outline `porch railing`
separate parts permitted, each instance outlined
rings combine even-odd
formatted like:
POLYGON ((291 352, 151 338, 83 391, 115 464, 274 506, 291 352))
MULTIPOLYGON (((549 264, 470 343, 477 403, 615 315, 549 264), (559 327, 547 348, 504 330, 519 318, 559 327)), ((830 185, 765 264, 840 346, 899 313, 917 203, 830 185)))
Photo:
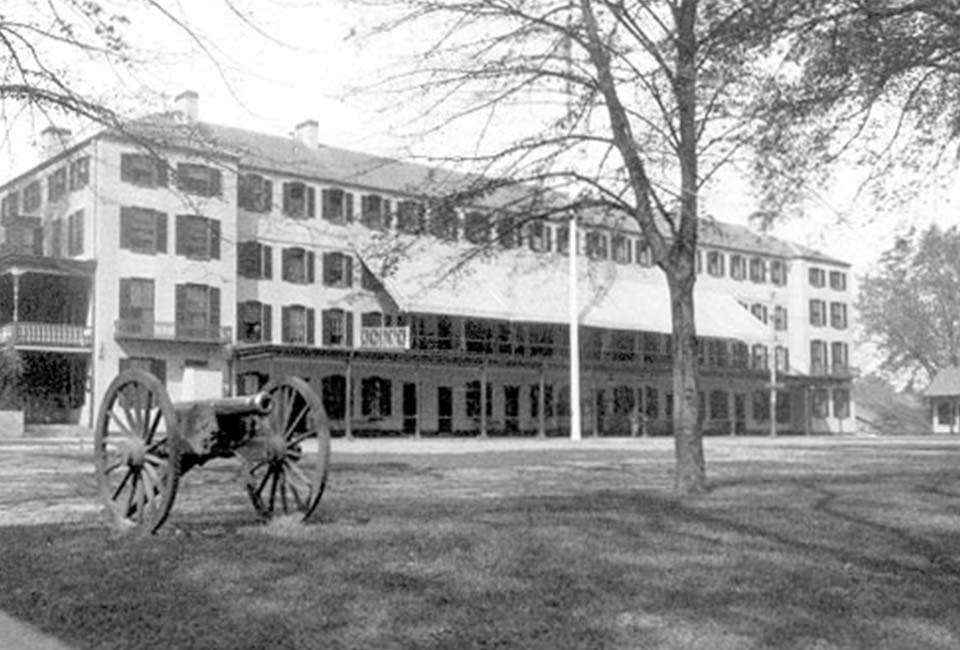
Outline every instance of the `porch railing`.
POLYGON ((120 319, 115 322, 115 339, 132 339, 226 344, 232 341, 232 328, 228 327, 208 325, 186 325, 181 323, 120 319))
POLYGON ((20 322, 13 322, 0 326, 0 345, 23 346, 83 348, 92 348, 92 329, 86 326, 52 323, 20 322))
POLYGON ((368 327, 362 327, 360 333, 360 347, 370 349, 410 349, 410 334, 409 327, 382 327, 370 326, 368 327))

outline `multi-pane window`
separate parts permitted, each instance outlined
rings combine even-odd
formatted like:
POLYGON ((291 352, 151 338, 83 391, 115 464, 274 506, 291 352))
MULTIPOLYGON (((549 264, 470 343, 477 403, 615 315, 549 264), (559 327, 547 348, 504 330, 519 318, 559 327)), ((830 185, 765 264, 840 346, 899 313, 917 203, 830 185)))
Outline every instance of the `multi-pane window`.
POLYGON ((176 215, 176 245, 175 254, 198 260, 220 259, 220 221, 197 215, 176 215))
POLYGON ((4 196, 0 202, 0 220, 4 221, 9 218, 13 218, 19 216, 19 192, 12 192, 4 196))
POLYGON ((850 417, 850 392, 846 389, 834 389, 833 393, 834 403, 834 416, 839 419, 845 419, 850 417))
POLYGON ((818 288, 824 287, 826 283, 826 274, 823 268, 811 267, 808 271, 808 279, 810 286, 818 288))
POLYGON ((168 176, 166 163, 158 158, 143 154, 121 154, 121 181, 144 187, 166 187, 168 183, 168 176))
POLYGON ((762 258, 750 258, 749 269, 750 280, 754 282, 761 283, 766 282, 766 261, 762 258))
POLYGON ((361 220, 366 226, 376 229, 387 229, 390 225, 391 201, 379 195, 373 194, 361 196, 361 220))
POLYGON ((747 260, 741 255, 735 254, 730 256, 730 275, 732 279, 740 281, 745 280, 747 276, 747 260))
POLYGON ((790 372, 789 348, 782 346, 775 346, 775 367, 778 372, 790 372))
POLYGON ((72 191, 83 188, 89 184, 89 157, 85 156, 72 161, 69 166, 69 189, 72 191))
POLYGON ((270 342, 272 337, 272 306, 258 301, 246 301, 237 304, 237 341, 251 343, 270 342))
POLYGON ((299 181, 283 182, 283 199, 282 206, 283 212, 286 216, 299 219, 310 218, 315 217, 315 189, 299 181))
POLYGON ((390 417, 392 412, 392 384, 390 380, 383 377, 374 376, 361 379, 361 413, 364 417, 375 418, 383 418, 390 417))
POLYGON ((315 341, 315 310, 301 305, 290 305, 282 307, 281 314, 282 335, 281 339, 283 343, 301 345, 313 345, 315 341))
POLYGON ((752 368, 756 370, 765 370, 769 368, 768 361, 768 349, 766 345, 760 344, 754 344, 752 348, 752 368))
POLYGON ((732 343, 731 360, 731 366, 738 368, 746 368, 749 366, 750 354, 750 347, 745 343, 740 341, 736 341, 732 343))
POLYGON ((848 349, 848 344, 843 342, 833 342, 831 345, 831 354, 832 366, 835 371, 845 372, 849 366, 848 349))
POLYGON ((607 237, 602 231, 592 230, 586 233, 585 248, 585 252, 588 257, 592 259, 608 259, 608 254, 607 237))
POLYGON ((408 200, 403 200, 398 202, 397 207, 397 231, 410 234, 421 234, 425 226, 426 214, 424 205, 418 201, 408 200))
POLYGON ((637 264, 643 267, 649 267, 653 266, 652 252, 650 248, 643 239, 636 240, 635 249, 635 258, 637 264))
POLYGON ((33 213, 40 209, 42 205, 42 199, 41 182, 36 180, 26 186, 23 191, 22 205, 24 213, 33 213))
POLYGON ((527 226, 528 241, 530 249, 536 252, 545 252, 550 250, 551 246, 551 232, 545 221, 538 219, 533 219, 527 226))
POLYGON ((631 240, 624 235, 617 234, 612 237, 612 258, 615 262, 623 264, 629 264, 632 260, 632 251, 631 240))
POLYGON ((430 234, 439 239, 450 241, 457 241, 459 230, 459 218, 456 208, 451 204, 447 202, 437 202, 432 205, 429 216, 429 222, 428 226, 430 234))
POLYGON ((175 326, 177 338, 210 340, 220 338, 220 289, 216 287, 193 283, 176 285, 176 319, 175 326))
POLYGON ((750 308, 751 313, 758 319, 765 323, 769 322, 768 321, 768 309, 766 305, 762 303, 754 303, 750 308))
POLYGON ((239 243, 237 256, 238 274, 242 277, 253 279, 272 279, 272 247, 253 241, 239 243))
MULTIPOLYGON (((480 418, 482 412, 481 403, 482 392, 481 391, 481 382, 477 380, 466 382, 465 391, 465 416, 472 418, 480 418)), ((485 400, 487 417, 492 417, 493 409, 493 385, 487 382, 485 400)))
POLYGON ((338 252, 323 253, 323 283, 325 286, 340 287, 344 288, 353 286, 353 260, 351 256, 338 252))
POLYGON ((273 185, 271 180, 254 173, 246 173, 240 175, 238 179, 237 191, 238 195, 237 201, 240 208, 251 212, 264 213, 270 212, 272 208, 273 185))
POLYGON ((152 330, 155 319, 154 302, 154 280, 142 278, 121 278, 119 286, 119 317, 123 322, 121 326, 125 333, 132 333, 145 334, 152 330))
MULTIPOLYGON (((324 220, 332 223, 343 224, 352 220, 353 216, 353 195, 339 188, 322 189, 321 196, 321 215, 324 220)), ((366 197, 364 197, 364 210, 366 210, 366 197)))
POLYGON ((827 342, 820 340, 812 340, 810 343, 810 357, 811 373, 816 374, 822 374, 827 369, 827 359, 828 351, 827 342))
POLYGON ((822 418, 827 418, 829 415, 829 393, 827 389, 817 388, 812 391, 812 413, 813 417, 822 418))
POLYGON ((53 172, 49 177, 47 183, 47 194, 48 201, 53 202, 63 198, 67 193, 67 167, 60 167, 53 172))
POLYGON ((787 264, 782 260, 771 260, 770 265, 770 273, 771 281, 774 285, 783 286, 787 284, 787 264))
POLYGON ((120 207, 120 247, 136 252, 148 254, 165 253, 167 249, 167 215, 156 210, 138 207, 120 207))
POLYGON ((817 327, 821 327, 826 325, 826 303, 822 300, 813 299, 809 301, 809 320, 810 324, 817 327))
POLYGON ((838 329, 846 329, 847 325, 847 306, 845 303, 835 302, 830 302, 830 319, 831 327, 838 329))
POLYGON ((718 251, 709 251, 707 254, 707 273, 712 276, 717 277, 723 277, 725 273, 725 257, 723 253, 718 251))
POLYGON ((322 337, 324 346, 341 346, 352 347, 353 343, 353 312, 346 312, 341 309, 327 309, 322 312, 322 337))
POLYGON ((222 196, 222 176, 220 170, 203 164, 187 163, 177 163, 176 177, 178 189, 186 193, 207 197, 222 196))
POLYGON ((838 271, 831 271, 829 275, 830 286, 832 290, 843 291, 846 289, 846 274, 838 271))
POLYGON ((709 419, 722 420, 729 418, 729 405, 728 392, 721 390, 712 390, 709 395, 709 419))
POLYGON ((491 234, 491 218, 489 214, 481 211, 470 211, 465 214, 464 221, 464 238, 471 243, 481 245, 489 243, 491 234))
POLYGON ((776 331, 784 331, 788 329, 788 313, 786 308, 781 306, 774 306, 774 326, 776 331))
POLYGON ((282 250, 282 279, 288 282, 300 284, 310 284, 314 282, 315 278, 315 253, 298 247, 286 248, 282 250))
POLYGON ((517 231, 517 221, 512 214, 499 214, 495 221, 495 225, 497 242, 504 248, 511 249, 517 247, 519 238, 517 231))
POLYGON ((84 210, 79 210, 69 215, 68 220, 67 245, 67 252, 68 256, 75 256, 83 253, 84 225, 84 210))

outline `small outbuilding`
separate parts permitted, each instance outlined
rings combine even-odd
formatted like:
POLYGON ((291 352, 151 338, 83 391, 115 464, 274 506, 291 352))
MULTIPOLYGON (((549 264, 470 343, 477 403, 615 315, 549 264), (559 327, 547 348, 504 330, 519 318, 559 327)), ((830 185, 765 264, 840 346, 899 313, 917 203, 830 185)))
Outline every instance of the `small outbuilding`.
POLYGON ((957 418, 960 413, 960 367, 950 366, 939 371, 925 392, 925 396, 930 404, 931 426, 933 433, 960 433, 960 423, 957 418))

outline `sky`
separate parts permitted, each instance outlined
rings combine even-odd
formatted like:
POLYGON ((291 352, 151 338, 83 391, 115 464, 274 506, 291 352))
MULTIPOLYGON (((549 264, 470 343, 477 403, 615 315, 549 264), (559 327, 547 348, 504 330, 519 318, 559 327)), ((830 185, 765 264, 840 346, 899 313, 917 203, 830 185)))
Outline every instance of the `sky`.
MULTIPOLYGON (((66 55, 73 77, 94 96, 102 96, 130 115, 172 109, 174 96, 187 89, 200 93, 200 119, 279 135, 291 133, 295 125, 307 119, 318 119, 321 143, 388 156, 405 157, 412 151, 442 156, 451 145, 470 146, 461 133, 444 133, 427 140, 410 137, 417 126, 415 109, 370 85, 402 66, 411 41, 423 35, 408 30, 370 41, 357 38, 383 19, 384 13, 363 0, 233 0, 233 4, 248 20, 238 17, 224 0, 165 3, 194 31, 190 36, 164 17, 142 11, 142 0, 112 0, 106 5, 129 11, 130 22, 124 29, 132 54, 139 62, 132 71, 105 66, 101 61, 66 55)), ((955 222, 952 191, 934 192, 895 213, 878 216, 865 199, 853 195, 855 172, 847 179, 841 174, 838 184, 811 197, 803 218, 777 224, 771 233, 816 248, 853 264, 855 274, 865 273, 896 233, 913 224, 955 222)), ((701 201, 707 212, 719 220, 743 224, 754 209, 744 180, 735 169, 701 201)), ((0 176, 7 177, 32 165, 36 159, 36 143, 42 120, 18 120, 0 147, 0 176)), ((497 125, 506 137, 511 125, 497 125)))

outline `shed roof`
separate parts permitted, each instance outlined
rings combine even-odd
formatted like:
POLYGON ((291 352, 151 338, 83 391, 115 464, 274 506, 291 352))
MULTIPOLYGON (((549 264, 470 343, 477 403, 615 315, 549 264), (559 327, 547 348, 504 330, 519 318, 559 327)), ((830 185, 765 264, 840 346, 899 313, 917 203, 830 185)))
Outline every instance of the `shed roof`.
POLYGON ((960 396, 960 367, 954 366, 950 366, 944 368, 939 371, 925 392, 925 397, 937 397, 960 396))

